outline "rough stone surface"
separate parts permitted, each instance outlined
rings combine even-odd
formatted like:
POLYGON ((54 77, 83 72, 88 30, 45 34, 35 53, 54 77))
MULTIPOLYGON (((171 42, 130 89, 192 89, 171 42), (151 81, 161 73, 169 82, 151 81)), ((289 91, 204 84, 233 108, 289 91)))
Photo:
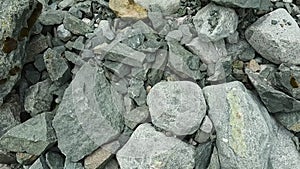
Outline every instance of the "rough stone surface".
POLYGON ((282 127, 277 125, 274 119, 272 119, 260 101, 249 91, 244 87, 242 83, 237 81, 219 85, 205 87, 203 90, 209 106, 208 116, 210 117, 214 124, 217 135, 216 146, 218 150, 218 156, 221 168, 267 168, 271 167, 276 168, 299 168, 300 155, 295 148, 294 144, 291 139, 291 133, 282 127), (282 156, 283 152, 287 156, 282 156), (288 158, 289 163, 285 163, 288 158))
POLYGON ((46 162, 49 168, 50 169, 63 169, 64 165, 64 161, 65 161, 63 156, 61 154, 54 152, 50 151, 45 155, 46 157, 46 162))
POLYGON ((232 9, 216 5, 212 3, 210 3, 197 12, 193 19, 194 24, 199 37, 204 41, 217 41, 227 37, 231 34, 233 34, 237 28, 238 22, 238 17, 234 10, 232 9))
POLYGON ((165 15, 169 15, 174 13, 179 9, 180 5, 180 0, 146 0, 148 1, 142 0, 135 0, 133 1, 137 3, 144 7, 148 10, 149 10, 151 5, 158 5, 164 14, 165 15))
POLYGON ((79 162, 73 162, 67 159, 66 159, 64 167, 64 169, 84 169, 83 165, 79 162))
POLYGON ((56 81, 61 78, 62 78, 69 68, 68 65, 65 60, 58 52, 54 50, 49 48, 44 54, 44 60, 46 67, 47 70, 52 81, 56 81))
POLYGON ((73 33, 73 34, 80 35, 85 35, 87 33, 92 32, 92 30, 90 26, 81 20, 70 14, 66 14, 64 20, 63 19, 63 24, 65 28, 66 29, 73 33))
POLYGON ((261 54, 261 56, 270 61, 277 64, 284 63, 300 64, 300 59, 299 55, 300 51, 300 41, 299 43, 300 35, 300 29, 297 23, 287 11, 282 8, 280 8, 265 15, 260 18, 252 25, 246 30, 245 35, 247 40, 257 52, 261 54))
POLYGON ((130 111, 126 111, 124 115, 125 125, 132 129, 133 129, 140 124, 144 122, 150 117, 149 110, 147 106, 140 106, 142 107, 138 107, 130 111))
POLYGON ((39 18, 40 23, 44 25, 50 25, 61 24, 63 21, 65 15, 65 11, 59 10, 49 10, 42 12, 42 13, 39 18))
POLYGON ((30 169, 49 169, 47 165, 44 157, 42 156, 36 160, 29 168, 30 169))
POLYGON ((16 159, 15 154, 3 151, 4 150, 0 150, 0 164, 9 164, 16 163, 16 159))
POLYGON ((249 8, 264 9, 268 9, 270 5, 270 2, 273 0, 269 1, 271 0, 249 0, 251 1, 247 0, 213 0, 213 2, 220 3, 218 4, 225 5, 234 6, 244 8, 249 8))
POLYGON ((187 169, 193 169, 195 164, 194 157, 195 153, 193 148, 189 145, 173 137, 166 137, 163 133, 157 132, 150 124, 146 123, 139 126, 134 132, 131 136, 128 142, 124 145, 122 149, 118 151, 116 156, 121 168, 124 169, 130 169, 135 168, 144 169, 155 168, 174 169, 178 169, 182 168, 187 169))
POLYGON ((182 135, 193 134, 200 126, 201 122, 205 115, 206 111, 206 105, 201 88, 196 84, 191 82, 185 81, 177 81, 171 82, 161 82, 155 85, 150 91, 147 97, 147 102, 153 124, 165 130, 172 132, 177 135, 182 135))
MULTIPOLYGON (((19 116, 21 109, 20 103, 16 100, 16 99, 20 99, 18 98, 15 99, 14 99, 13 99, 9 102, 4 103, 2 106, 0 106, 0 127, 0 137, 10 129, 15 126, 19 124, 20 122, 18 118, 17 117, 19 116)), ((1 164, 1 159, 0 162, 1 164)))
POLYGON ((58 146, 62 152, 66 155, 69 160, 75 162, 81 159, 95 150, 100 146, 118 136, 122 130, 123 126, 123 120, 121 114, 123 114, 124 109, 123 104, 123 100, 119 97, 117 93, 110 85, 106 79, 102 68, 98 66, 92 66, 91 63, 85 63, 77 73, 70 85, 66 90, 64 94, 63 99, 57 111, 57 113, 53 121, 53 125, 55 129, 58 139, 58 146), (74 147, 78 147, 75 150, 74 147))
POLYGON ((30 119, 25 122, 14 127, 4 134, 0 139, 0 148, 14 152, 26 152, 33 155, 40 155, 47 148, 56 142, 55 133, 51 125, 51 121, 54 116, 50 113, 44 113, 34 117, 34 118, 30 119))
POLYGON ((274 114, 275 119, 288 129, 288 130, 296 132, 300 132, 300 112, 292 112, 288 113, 282 112, 284 113, 278 113, 274 114))
POLYGON ((210 158, 213 151, 213 146, 212 142, 206 142, 208 143, 200 144, 196 147, 195 164, 195 169, 207 169, 208 166, 210 162, 210 158))
POLYGON ((212 134, 213 130, 213 124, 209 117, 207 116, 206 115, 201 125, 199 130, 197 132, 195 137, 195 141, 197 141, 199 143, 203 143, 207 142, 210 138, 212 134))

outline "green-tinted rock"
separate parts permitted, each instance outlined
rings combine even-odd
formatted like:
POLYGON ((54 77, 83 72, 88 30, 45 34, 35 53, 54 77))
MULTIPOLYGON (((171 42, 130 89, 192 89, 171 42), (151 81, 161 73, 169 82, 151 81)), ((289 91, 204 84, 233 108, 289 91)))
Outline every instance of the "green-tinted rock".
POLYGON ((221 169, 220 162, 218 155, 218 151, 216 147, 213 148, 213 153, 212 153, 209 165, 207 168, 208 169, 221 169))
POLYGON ((66 51, 65 52, 65 58, 69 61, 76 65, 81 66, 86 62, 82 60, 79 55, 76 54, 72 52, 66 51))
POLYGON ((41 53, 48 48, 49 44, 47 36, 41 34, 39 35, 33 36, 30 41, 27 48, 27 53, 26 62, 30 62, 34 60, 35 56, 41 53))
POLYGON ((30 169, 49 169, 48 165, 46 163, 45 157, 42 156, 36 160, 29 168, 30 169))
POLYGON ((36 116, 28 120, 27 121, 12 128, 7 132, 0 138, 0 148, 3 149, 14 152, 26 152, 33 155, 39 155, 43 152, 50 146, 56 142, 55 132, 54 131, 51 124, 51 121, 54 115, 50 113, 44 113, 36 116))
POLYGON ((154 127, 151 126, 151 124, 146 123, 140 125, 134 132, 131 136, 127 143, 124 145, 122 149, 117 152, 116 156, 121 168, 124 169, 130 169, 134 168, 145 169, 153 168, 176 169, 182 169, 180 168, 189 169, 193 169, 195 162, 194 158, 195 152, 194 148, 178 139, 173 137, 167 137, 162 133, 156 131, 154 127))
MULTIPOLYGON (((20 114, 21 110, 21 108, 20 103, 16 100, 12 100, 12 102, 7 102, 0 106, 0 137, 6 132, 13 127, 19 124, 20 123, 16 117, 16 116, 20 114)), ((19 99, 18 97, 17 99, 19 99)))
POLYGON ((149 111, 147 106, 140 106, 142 107, 138 107, 130 111, 126 111, 124 115, 125 123, 125 125, 132 129, 133 129, 140 124, 145 122, 150 116, 149 111))
POLYGON ((238 0, 213 0, 213 2, 220 3, 218 4, 224 5, 243 8, 248 8, 265 9, 269 9, 269 8, 271 5, 271 1, 269 0, 238 0))
POLYGON ((300 132, 300 112, 292 112, 288 113, 282 112, 284 113, 278 113, 274 114, 274 118, 289 130, 292 131, 296 132, 300 132))
POLYGON ((129 66, 121 63, 111 61, 107 60, 105 60, 104 65, 107 69, 111 71, 116 75, 121 78, 122 78, 130 73, 131 70, 129 66))
POLYGON ((61 24, 63 21, 64 17, 66 13, 65 11, 59 10, 55 10, 51 9, 49 10, 43 11, 39 18, 40 23, 42 23, 44 25, 52 25, 61 24))
POLYGON ((216 147, 218 151, 218 156, 221 168, 294 168, 299 168, 300 155, 291 139, 293 135, 277 124, 273 118, 269 115, 267 110, 264 106, 253 93, 247 90, 241 82, 236 81, 219 85, 209 86, 203 89, 209 108, 208 115, 213 122, 216 132, 217 137, 216 142, 216 147))
POLYGON ((121 114, 123 114, 124 109, 123 104, 123 100, 111 86, 104 75, 104 70, 100 67, 91 65, 91 63, 85 63, 77 73, 70 85, 65 91, 63 98, 58 108, 57 113, 53 121, 53 125, 55 129, 58 139, 58 146, 62 152, 71 161, 75 162, 81 159, 95 150, 100 146, 117 137, 123 129, 123 120, 121 114))
POLYGON ((128 93, 130 98, 132 98, 136 103, 136 104, 140 106, 146 103, 146 91, 144 87, 144 81, 140 80, 136 78, 132 78, 129 82, 128 93))
POLYGON ((200 144, 198 145, 196 149, 195 162, 195 169, 207 169, 208 166, 210 162, 211 155, 213 151, 213 146, 212 142, 206 142, 208 143, 200 144))
POLYGON ((63 169, 64 167, 64 161, 65 161, 63 156, 55 152, 53 152, 49 151, 45 156, 46 156, 46 163, 48 164, 49 168, 50 169, 63 169))
POLYGON ((59 55, 57 51, 54 50, 49 48, 44 54, 44 61, 51 80, 54 81, 56 81, 63 77, 66 72, 67 72, 69 68, 67 63, 65 59, 60 55, 59 55))
POLYGON ((84 22, 81 20, 70 14, 66 14, 64 19, 63 22, 65 29, 67 29, 68 30, 74 34, 79 35, 86 35, 84 34, 88 33, 92 32, 92 28, 84 22))
POLYGON ((182 46, 177 42, 171 41, 173 42, 168 42, 169 50, 169 55, 168 66, 180 76, 180 77, 185 78, 191 78, 195 80, 199 80, 203 78, 203 76, 200 71, 199 69, 200 65, 200 58, 197 56, 188 51, 182 46))
POLYGON ((37 155, 34 155, 26 153, 22 153, 18 152, 20 153, 16 153, 17 162, 20 164, 25 165, 30 165, 39 158, 38 157, 37 155))
POLYGON ((64 169, 84 169, 83 165, 79 162, 71 162, 70 160, 66 159, 64 167, 64 169))

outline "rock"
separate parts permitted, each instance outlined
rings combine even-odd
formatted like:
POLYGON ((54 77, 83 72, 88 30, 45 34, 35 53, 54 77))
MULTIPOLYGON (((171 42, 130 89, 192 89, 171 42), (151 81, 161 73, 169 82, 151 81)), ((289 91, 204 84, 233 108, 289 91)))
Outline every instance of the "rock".
POLYGON ((169 41, 175 40, 180 42, 183 36, 183 33, 179 30, 174 30, 170 32, 166 35, 166 40, 169 41))
POLYGON ((36 1, 24 0, 25 1, 20 1, 2 0, 0 7, 0 28, 0 44, 1 48, 0 53, 0 106, 3 102, 3 98, 11 91, 15 84, 20 78, 21 74, 21 69, 24 62, 25 56, 25 46, 27 42, 27 39, 23 39, 28 36, 30 30, 38 17, 42 7, 42 5, 36 1), (30 20, 30 24, 25 23, 26 20, 30 20), (35 12, 33 15, 33 10, 35 12))
POLYGON ((202 62, 208 65, 211 64, 217 63, 217 62, 220 58, 228 56, 227 55, 227 51, 225 46, 225 42, 223 39, 215 42, 208 42, 200 41, 202 40, 198 37, 196 38, 195 38, 189 43, 185 45, 191 50, 191 51, 199 56, 202 62))
POLYGON ((85 169, 89 169, 104 168, 105 164, 107 163, 120 147, 120 143, 117 141, 113 141, 115 142, 112 142, 102 146, 102 147, 98 149, 84 159, 84 165, 85 169))
POLYGON ((177 42, 171 41, 173 42, 168 42, 169 50, 169 54, 168 65, 172 70, 176 72, 176 74, 183 78, 191 78, 195 80, 199 80, 203 78, 203 76, 200 71, 199 68, 201 63, 199 57, 186 50, 186 49, 177 42))
POLYGON ((220 161, 218 155, 218 151, 216 147, 213 148, 213 153, 212 153, 209 166, 208 165, 207 169, 219 169, 221 168, 220 161))
POLYGON ((186 135, 193 134, 200 126, 201 122, 205 115, 206 111, 206 105, 205 100, 203 96, 201 88, 196 84, 191 82, 185 81, 177 81, 171 82, 161 82, 155 85, 150 91, 147 97, 147 103, 149 107, 152 123, 156 126, 173 133, 176 135, 186 135))
POLYGON ((104 66, 109 70, 111 71, 116 75, 121 78, 125 77, 126 75, 130 74, 131 70, 129 66, 121 63, 109 61, 110 60, 105 60, 104 62, 104 66))
POLYGON ((144 123, 150 116, 149 111, 147 106, 140 106, 142 107, 138 107, 130 111, 126 111, 124 115, 125 125, 129 127, 130 129, 134 129, 140 124, 144 123))
POLYGON ((84 169, 83 165, 79 162, 71 162, 71 161, 67 159, 65 162, 64 169, 84 169))
POLYGON ((199 143, 203 143, 207 142, 210 138, 211 134, 212 136, 213 128, 213 124, 209 117, 207 116, 206 115, 201 125, 199 130, 198 130, 194 139, 195 141, 199 143))
POLYGON ((136 78, 132 78, 131 80, 130 78, 128 90, 129 97, 133 99, 136 103, 139 107, 140 106, 146 103, 146 91, 144 87, 144 81, 140 80, 136 78))
POLYGON ((192 25, 188 24, 190 25, 186 24, 183 24, 179 26, 178 29, 179 30, 181 31, 183 35, 180 43, 183 44, 187 44, 192 40, 195 35, 194 36, 194 31, 191 30, 192 25))
POLYGON ((2 150, 0 150, 0 164, 12 164, 17 162, 16 159, 15 154, 8 152, 6 152, 2 150))
POLYGON ((78 50, 78 51, 82 51, 84 48, 84 37, 83 36, 79 36, 74 42, 72 48, 78 50))
POLYGON ((300 29, 296 22, 285 9, 281 8, 273 11, 265 15, 260 18, 246 30, 245 35, 247 40, 257 52, 261 54, 261 56, 270 61, 276 64, 285 63, 300 64, 300 59, 298 55, 300 51, 300 41, 299 43, 300 35, 300 29))
POLYGON ((134 0, 135 3, 139 4, 148 10, 150 10, 151 6, 156 5, 161 9, 163 14, 165 15, 169 15, 174 13, 177 12, 180 6, 180 0, 147 0, 149 1, 141 0, 134 0))
MULTIPOLYGON (((20 113, 21 112, 21 108, 20 103, 16 99, 20 99, 18 98, 17 98, 15 99, 14 99, 9 102, 4 103, 1 107, 0 105, 0 120, 1 118, 0 125, 0 137, 10 129, 19 124, 20 124, 19 118, 18 120, 17 117, 20 113)), ((1 160, 1 156, 0 159, 0 163, 2 163, 1 160)))
POLYGON ((246 66, 253 72, 259 72, 260 70, 260 65, 253 59, 251 60, 250 60, 249 64, 246 66))
POLYGON ((124 169, 138 168, 141 169, 153 168, 176 169, 182 168, 189 169, 193 169, 195 163, 194 158, 194 149, 187 144, 173 137, 167 137, 162 133, 158 132, 149 124, 146 123, 139 126, 134 132, 131 136, 128 142, 124 145, 122 149, 117 152, 116 156, 121 168, 124 169))
POLYGON ((44 54, 44 56, 43 56, 47 71, 48 71, 50 78, 52 81, 56 81, 62 78, 69 68, 67 63, 64 58, 60 55, 59 55, 57 51, 54 50, 49 48, 44 54))
POLYGON ((111 159, 104 167, 104 169, 119 169, 120 168, 118 163, 117 160, 113 159, 111 159))
POLYGON ((66 14, 64 19, 63 22, 64 28, 68 30, 74 34, 77 35, 84 35, 88 33, 92 32, 92 28, 87 24, 81 20, 70 14, 66 14))
POLYGON ((75 53, 67 51, 65 51, 64 55, 67 60, 78 66, 82 66, 85 62, 80 56, 75 53))
POLYGON ((300 132, 300 112, 292 112, 288 113, 282 112, 284 113, 278 113, 274 114, 274 118, 279 122, 285 127, 289 130, 295 132, 300 132))
POLYGON ((57 29, 57 37, 63 41, 67 41, 71 39, 72 36, 71 32, 66 29, 65 28, 63 24, 62 24, 58 26, 57 29))
POLYGON ((27 49, 27 54, 26 61, 29 62, 34 60, 35 56, 41 53, 46 50, 49 46, 48 37, 41 34, 39 35, 33 36, 32 39, 31 39, 27 49))
POLYGON ((141 5, 137 4, 133 1, 127 0, 110 0, 109 2, 109 6, 119 17, 124 18, 144 19, 147 17, 147 13, 146 9, 144 9, 141 5))
POLYGON ((60 24, 62 23, 66 12, 61 10, 55 10, 51 9, 49 10, 43 11, 39 18, 40 23, 44 25, 53 25, 60 24))
POLYGON ((42 113, 28 120, 27 121, 12 128, 7 132, 0 138, 0 148, 3 149, 14 152, 26 152, 33 155, 39 155, 46 150, 49 146, 53 145, 56 141, 55 133, 51 125, 51 121, 54 116, 50 113, 42 113))
POLYGON ((159 82, 162 78, 165 71, 168 60, 168 51, 163 49, 159 49, 158 51, 157 49, 155 56, 155 60, 151 66, 147 74, 147 82, 149 85, 153 85, 159 82))
POLYGON ((233 58, 233 60, 238 59, 242 61, 249 61, 255 57, 255 51, 250 45, 247 41, 243 40, 241 40, 234 44, 227 44, 226 47, 227 51, 229 56, 233 58))
POLYGON ((115 44, 113 41, 111 44, 107 44, 105 43, 101 45, 96 46, 94 49, 94 53, 97 54, 103 55, 106 59, 126 64, 131 66, 138 67, 142 67, 142 65, 144 61, 146 56, 144 53, 137 51, 122 43, 120 43, 116 41, 115 44))
POLYGON ((49 169, 63 169, 64 167, 64 161, 65 161, 63 156, 58 153, 50 151, 47 153, 46 154, 46 162, 48 165, 49 169))
POLYGON ((98 66, 92 66, 91 63, 85 63, 77 73, 70 85, 65 91, 63 98, 58 108, 57 113, 53 121, 53 126, 56 132, 58 139, 58 146, 62 152, 71 161, 75 162, 81 159, 95 150, 100 146, 109 141, 114 139, 119 135, 123 128, 123 122, 121 114, 123 114, 124 109, 123 104, 123 100, 111 86, 104 75, 103 69, 98 66))
POLYGON ((198 145, 196 149, 195 162, 195 169, 207 169, 208 166, 210 162, 210 158, 213 151, 213 147, 212 142, 206 142, 208 143, 200 144, 198 145))
POLYGON ((294 168, 299 168, 297 163, 300 161, 300 156, 296 149, 291 139, 291 134, 282 127, 277 125, 274 119, 272 119, 262 104, 251 92, 247 90, 241 82, 237 81, 219 85, 205 87, 203 91, 209 107, 208 115, 212 120, 217 133, 216 146, 221 168, 233 168, 238 166, 238 168, 265 168, 272 167, 279 168, 283 167, 294 168), (288 164, 285 162, 287 157, 291 158, 288 164), (282 156, 282 153, 287 154, 287 156, 282 156))
POLYGON ((248 69, 245 70, 251 82, 260 96, 260 98, 270 113, 277 113, 284 112, 286 113, 300 111, 300 101, 288 95, 281 91, 274 89, 270 84, 262 75, 262 73, 255 73, 248 69))
POLYGON ((197 12, 193 19, 193 22, 198 33, 199 38, 204 41, 217 41, 227 37, 231 34, 233 34, 237 28, 238 22, 238 17, 234 10, 232 9, 216 5, 212 3, 210 3, 197 12))
POLYGON ((49 169, 46 163, 46 161, 44 157, 42 156, 36 160, 29 168, 30 169, 49 169))
POLYGON ((62 0, 62 1, 58 3, 58 7, 62 9, 67 8, 65 7, 69 7, 73 5, 75 1, 73 0, 62 0))
POLYGON ((105 20, 101 20, 99 23, 99 27, 102 31, 104 36, 109 40, 113 40, 115 38, 115 34, 112 29, 110 24, 109 21, 105 20))
POLYGON ((38 156, 36 155, 34 155, 26 153, 22 153, 18 152, 19 153, 16 153, 17 162, 20 164, 25 165, 30 165, 35 162, 38 158, 38 156))
POLYGON ((250 1, 246 0, 213 0, 213 2, 223 5, 227 5, 232 6, 243 8, 253 8, 265 10, 269 8, 271 5, 270 0, 254 0, 250 1))

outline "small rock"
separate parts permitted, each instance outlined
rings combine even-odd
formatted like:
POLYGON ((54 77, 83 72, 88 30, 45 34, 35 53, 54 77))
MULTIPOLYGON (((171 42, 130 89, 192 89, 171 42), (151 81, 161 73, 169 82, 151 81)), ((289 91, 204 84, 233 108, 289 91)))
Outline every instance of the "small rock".
POLYGON ((119 17, 124 18, 128 18, 143 19, 147 17, 147 11, 143 7, 138 4, 137 5, 134 1, 126 0, 110 0, 109 2, 109 6, 119 17))
POLYGON ((29 165, 35 162, 38 157, 37 155, 34 155, 26 153, 22 153, 18 152, 20 153, 16 153, 17 162, 20 164, 25 165, 29 165))
POLYGON ((212 142, 206 142, 208 143, 200 144, 196 147, 195 164, 195 169, 207 169, 208 166, 210 162, 210 158, 212 153, 213 153, 213 146, 212 142))
POLYGON ((116 75, 121 78, 125 77, 126 75, 130 74, 131 70, 129 66, 121 63, 109 61, 110 60, 105 60, 104 62, 104 66, 111 71, 116 75))
POLYGON ((65 60, 62 56, 58 54, 58 52, 54 50, 49 48, 44 54, 44 56, 43 56, 46 67, 47 70, 52 81, 56 81, 63 77, 64 75, 67 71, 69 69, 68 65, 65 60))
POLYGON ((174 30, 170 32, 169 32, 166 37, 165 37, 167 41, 170 41, 175 40, 180 42, 183 36, 183 33, 179 30, 174 30))
POLYGON ((285 9, 281 8, 264 15, 260 18, 252 25, 246 30, 245 35, 247 40, 257 52, 261 54, 261 56, 270 61, 276 64, 285 63, 300 64, 300 59, 298 56, 300 52, 300 41, 299 43, 300 35, 300 29, 296 22, 285 9), (277 20, 278 22, 276 25, 272 24, 273 20, 277 20))
POLYGON ((145 122, 150 116, 149 111, 147 106, 140 106, 142 107, 138 107, 130 111, 126 111, 124 115, 125 125, 129 127, 130 129, 134 129, 140 124, 145 122))
POLYGON ((41 34, 39 35, 33 36, 29 43, 27 50, 27 55, 26 62, 33 61, 35 56, 41 53, 46 50, 49 46, 48 37, 41 34))
POLYGON ((46 150, 49 146, 53 145, 56 141, 55 133, 51 125, 51 121, 54 116, 50 113, 42 113, 28 120, 27 121, 12 128, 7 132, 0 138, 0 148, 14 152, 26 152, 33 155, 39 155, 46 150))
POLYGON ((195 137, 195 141, 197 141, 199 143, 203 143, 207 142, 210 138, 210 137, 212 134, 213 130, 213 126, 212 122, 208 116, 205 116, 205 117, 201 125, 199 130, 198 130, 196 135, 195 137))
POLYGON ((212 3, 210 3, 197 12, 197 13, 194 17, 193 22, 194 24, 199 37, 204 41, 217 41, 227 37, 234 33, 237 28, 238 22, 238 17, 234 10, 232 9, 216 5, 212 3), (226 25, 228 26, 223 26, 226 25))
POLYGON ((84 34, 88 33, 92 32, 92 28, 81 20, 70 14, 66 14, 64 19, 63 22, 64 27, 71 32, 76 35, 86 35, 84 34))
POLYGON ((129 82, 128 93, 130 98, 131 98, 135 101, 138 106, 140 106, 146 103, 146 91, 144 87, 144 81, 140 80, 136 78, 132 78, 129 82))
POLYGON ((268 9, 271 5, 270 0, 250 0, 252 1, 246 0, 213 0, 213 2, 223 5, 227 5, 232 6, 243 8, 249 8, 264 9, 268 9))
POLYGON ((152 7, 151 6, 155 5, 159 6, 162 11, 163 14, 165 15, 169 15, 174 13, 177 12, 180 6, 180 0, 146 0, 148 1, 142 0, 134 0, 135 3, 139 4, 148 10, 152 7))
POLYGON ((65 15, 65 11, 59 10, 54 10, 50 9, 50 10, 43 11, 41 15, 39 16, 39 20, 41 24, 46 25, 52 25, 61 24, 63 21, 65 15))
POLYGON ((57 29, 57 37, 63 41, 65 42, 71 39, 72 35, 71 32, 66 29, 65 29, 63 24, 62 24, 58 26, 57 29))
POLYGON ((247 67, 254 72, 259 72, 260 70, 260 65, 253 59, 251 61, 250 59, 249 65, 248 63, 247 67))
POLYGON ((63 169, 64 167, 64 161, 65 161, 63 156, 58 153, 49 151, 50 152, 46 153, 46 162, 48 165, 49 169, 63 169))
POLYGON ((146 123, 139 126, 134 132, 131 136, 128 142, 124 145, 122 149, 117 152, 116 156, 121 168, 124 169, 130 169, 134 168, 145 169, 153 168, 176 169, 182 168, 189 169, 193 169, 195 164, 194 157, 194 149, 187 144, 173 137, 167 137, 162 133, 156 131, 150 124, 146 123))
POLYGON ((202 92, 201 88, 196 84, 191 82, 185 81, 177 81, 175 82, 161 82, 155 85, 150 91, 147 97, 147 102, 149 109, 152 121, 154 125, 163 129, 171 132, 177 135, 186 135, 193 134, 200 126, 200 124, 205 115, 206 111, 206 106, 204 98, 202 92))

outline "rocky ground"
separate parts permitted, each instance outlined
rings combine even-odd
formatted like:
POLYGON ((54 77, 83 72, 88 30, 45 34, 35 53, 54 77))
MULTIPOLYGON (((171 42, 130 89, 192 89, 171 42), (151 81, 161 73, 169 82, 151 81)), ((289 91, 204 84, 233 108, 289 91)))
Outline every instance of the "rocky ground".
POLYGON ((183 169, 300 169, 300 27, 300 0, 138 0, 2 0, 0 10, 0 169, 183 169))

